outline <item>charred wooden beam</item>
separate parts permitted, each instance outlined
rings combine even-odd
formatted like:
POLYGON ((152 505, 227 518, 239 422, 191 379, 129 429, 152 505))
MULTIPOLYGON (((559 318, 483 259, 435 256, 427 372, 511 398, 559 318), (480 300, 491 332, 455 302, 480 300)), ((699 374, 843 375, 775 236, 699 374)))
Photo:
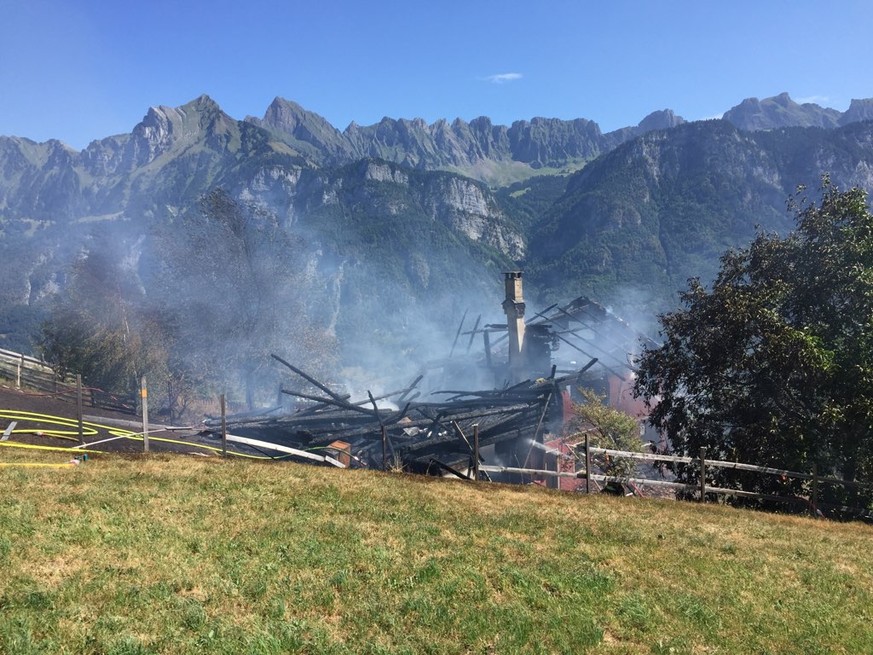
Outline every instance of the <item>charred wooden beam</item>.
POLYGON ((271 354, 272 358, 284 365, 297 374, 326 393, 337 402, 345 402, 343 398, 314 378, 275 354, 271 354))
POLYGON ((469 341, 467 347, 467 352, 468 354, 472 346, 475 335, 482 317, 480 313, 475 322, 474 326, 471 332, 469 341))
POLYGON ((343 400, 342 396, 335 396, 339 400, 325 398, 288 390, 282 388, 280 391, 285 394, 305 399, 312 400, 327 405, 333 405, 342 408, 363 413, 367 415, 373 415, 369 410, 359 405, 353 404, 343 400))
MULTIPOLYGON (((423 374, 419 374, 414 380, 403 392, 398 399, 399 403, 404 401, 406 398, 415 388, 423 378, 423 374)), ((421 392, 415 392, 418 394, 421 392)))
POLYGON ((430 464, 436 465, 439 468, 459 478, 466 480, 472 480, 472 478, 467 475, 444 463, 434 458, 430 458, 430 464))
POLYGON ((468 310, 465 310, 463 314, 451 348, 450 350, 449 359, 451 359, 458 340, 461 333, 468 310))

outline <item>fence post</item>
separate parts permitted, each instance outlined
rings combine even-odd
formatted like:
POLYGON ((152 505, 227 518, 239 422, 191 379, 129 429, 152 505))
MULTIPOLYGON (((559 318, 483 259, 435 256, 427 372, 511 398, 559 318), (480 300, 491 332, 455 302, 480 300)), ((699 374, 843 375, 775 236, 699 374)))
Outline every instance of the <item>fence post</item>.
POLYGON ((81 374, 76 374, 77 400, 77 413, 78 435, 80 443, 84 445, 83 420, 83 409, 82 386, 81 374))
POLYGON ((591 494, 591 467, 590 444, 590 438, 588 433, 586 431, 585 438, 585 468, 586 494, 591 494))
POLYGON ((149 430, 148 407, 148 393, 146 376, 142 376, 141 381, 142 420, 143 432, 143 453, 149 453, 149 430))
POLYGON ((24 356, 22 353, 19 360, 16 363, 16 386, 19 390, 21 387, 21 375, 24 364, 24 356))
POLYGON ((813 516, 817 518, 819 516, 817 507, 818 503, 818 486, 817 463, 813 461, 812 484, 812 504, 813 516))
POLYGON ((473 425, 473 479, 477 481, 479 480, 479 459, 480 455, 479 446, 479 426, 478 423, 473 425))
POLYGON ((226 412, 226 395, 221 393, 220 398, 221 426, 222 450, 222 456, 226 458, 227 456, 227 435, 226 412))
POLYGON ((706 465, 705 460, 706 448, 701 446, 699 453, 700 465, 700 496, 699 503, 705 503, 706 485, 705 477, 706 473, 706 465))
POLYGON ((382 456, 383 470, 388 470, 387 453, 387 429, 385 425, 381 425, 382 456))

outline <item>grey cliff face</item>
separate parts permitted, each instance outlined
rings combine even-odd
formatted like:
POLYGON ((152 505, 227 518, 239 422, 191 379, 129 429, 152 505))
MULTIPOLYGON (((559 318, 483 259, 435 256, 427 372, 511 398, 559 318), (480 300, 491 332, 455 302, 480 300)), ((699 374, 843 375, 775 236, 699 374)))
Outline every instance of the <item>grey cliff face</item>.
POLYGON ((362 158, 382 159, 414 168, 459 170, 476 177, 478 168, 483 162, 524 164, 534 169, 550 166, 560 167, 572 162, 588 161, 626 140, 652 129, 663 129, 683 123, 682 119, 669 110, 653 113, 641 126, 607 136, 603 135, 596 123, 583 119, 567 120, 540 118, 515 122, 511 126, 493 125, 486 116, 467 122, 457 117, 452 123, 442 119, 430 124, 421 119, 394 119, 386 117, 374 125, 362 126, 352 122, 341 134, 322 118, 288 101, 276 98, 262 119, 247 118, 250 123, 268 128, 278 135, 284 135, 290 144, 313 156, 323 164, 341 165, 362 158), (306 146, 318 148, 315 155, 306 146))
POLYGON ((854 100, 845 114, 794 101, 786 94, 763 100, 749 99, 725 114, 727 120, 687 123, 668 108, 648 115, 639 124, 604 134, 594 121, 539 118, 496 126, 486 117, 433 122, 387 118, 371 126, 350 125, 341 133, 320 116, 277 97, 261 119, 234 120, 206 95, 177 108, 152 107, 130 133, 100 139, 78 153, 57 141, 39 143, 16 137, 0 137, 0 252, 15 270, 0 281, 0 298, 9 303, 39 303, 63 288, 65 271, 76 254, 89 248, 94 235, 116 231, 132 243, 144 243, 138 268, 159 268, 162 262, 147 246, 155 234, 172 241, 182 236, 203 195, 219 187, 300 240, 300 251, 280 255, 301 258, 312 280, 330 279, 335 324, 344 324, 336 298, 346 294, 366 296, 363 270, 375 258, 407 295, 457 284, 489 267, 531 265, 531 283, 570 285, 588 284, 591 292, 608 290, 621 279, 681 287, 685 276, 717 260, 718 253, 752 234, 754 221, 781 231, 788 223, 783 204, 799 182, 814 187, 821 172, 829 170, 835 183, 873 189, 873 100, 854 100), (562 175, 530 176, 542 168, 562 169, 562 175), (525 184, 510 192, 510 184, 519 180, 525 184))
POLYGON ((788 127, 819 127, 831 129, 838 126, 841 115, 837 110, 823 108, 813 103, 798 104, 786 93, 782 93, 777 96, 760 100, 756 98, 748 98, 739 105, 729 110, 723 115, 723 119, 731 123, 742 130, 749 131, 767 130, 788 127))
POLYGON ((351 155, 349 145, 340 132, 321 116, 306 110, 296 103, 277 97, 270 105, 262 119, 246 118, 248 122, 268 129, 277 134, 283 134, 290 137, 289 144, 312 156, 318 161, 325 163, 337 163, 347 160, 351 155))
POLYGON ((442 222, 472 241, 483 243, 515 260, 523 259, 525 252, 525 241, 523 236, 518 230, 511 227, 492 196, 482 185, 471 180, 453 176, 442 178, 437 178, 426 189, 424 203, 433 218, 442 222))
POLYGON ((638 125, 639 130, 641 134, 649 131, 671 129, 686 122, 682 117, 677 115, 670 109, 666 109, 653 112, 644 118, 638 125))
POLYGON ((135 127, 128 145, 126 155, 131 167, 140 167, 148 164, 162 154, 170 150, 176 138, 185 136, 180 134, 185 115, 183 110, 166 107, 150 108, 142 122, 135 127))
POLYGON ((857 122, 873 120, 873 99, 852 99, 848 110, 842 114, 838 123, 842 126, 857 122))

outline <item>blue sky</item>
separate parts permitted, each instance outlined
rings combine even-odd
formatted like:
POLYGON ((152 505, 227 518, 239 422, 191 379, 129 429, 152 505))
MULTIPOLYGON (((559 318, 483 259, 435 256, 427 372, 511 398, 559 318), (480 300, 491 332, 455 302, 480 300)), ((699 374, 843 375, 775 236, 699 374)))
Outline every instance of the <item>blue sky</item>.
POLYGON ((747 97, 769 97, 786 90, 794 99, 846 110, 851 99, 873 97, 873 0, 769 0, 721 2, 703 0, 597 1, 502 0, 357 2, 336 0, 240 1, 0 0, 0 133, 42 141, 55 137, 79 149, 95 139, 132 130, 152 105, 178 106, 206 92, 232 117, 261 116, 276 95, 295 101, 343 129, 352 121, 366 126, 383 118, 471 119, 485 114, 502 125, 536 116, 592 119, 605 131, 636 123, 653 110, 670 108, 689 120, 717 116, 747 97))

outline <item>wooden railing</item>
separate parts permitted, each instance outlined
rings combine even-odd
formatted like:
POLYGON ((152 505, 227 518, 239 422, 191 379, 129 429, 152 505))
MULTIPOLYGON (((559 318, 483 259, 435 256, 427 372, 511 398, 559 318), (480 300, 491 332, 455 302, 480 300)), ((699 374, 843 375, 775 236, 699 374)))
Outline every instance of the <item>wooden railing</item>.
POLYGON ((589 447, 582 463, 591 461, 591 456, 596 454, 652 462, 665 462, 698 465, 700 474, 698 484, 693 484, 648 478, 611 476, 594 473, 592 464, 580 471, 572 472, 484 465, 479 465, 479 470, 488 473, 502 473, 561 478, 576 478, 585 481, 587 492, 593 490, 592 483, 616 482, 626 484, 674 489, 696 497, 702 503, 709 494, 800 504, 806 507, 815 515, 820 515, 821 508, 842 513, 852 513, 860 518, 873 519, 873 514, 866 509, 828 504, 818 501, 818 489, 820 484, 832 484, 856 487, 872 486, 864 483, 827 476, 819 476, 815 470, 807 473, 745 463, 707 459, 704 451, 697 457, 655 454, 589 447), (810 495, 805 497, 771 494, 714 486, 706 484, 706 472, 707 468, 722 468, 749 471, 764 474, 811 481, 810 495))
MULTIPOLYGON (((0 349, 0 379, 19 389, 30 389, 44 393, 66 402, 77 402, 78 389, 76 375, 60 376, 52 367, 34 357, 11 351, 0 349)), ((83 403, 89 406, 132 415, 137 415, 137 405, 135 397, 126 397, 89 387, 82 387, 83 403)))

